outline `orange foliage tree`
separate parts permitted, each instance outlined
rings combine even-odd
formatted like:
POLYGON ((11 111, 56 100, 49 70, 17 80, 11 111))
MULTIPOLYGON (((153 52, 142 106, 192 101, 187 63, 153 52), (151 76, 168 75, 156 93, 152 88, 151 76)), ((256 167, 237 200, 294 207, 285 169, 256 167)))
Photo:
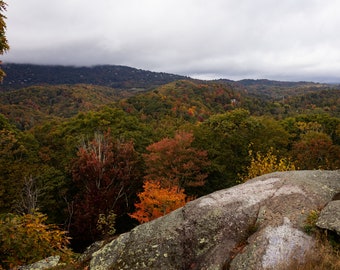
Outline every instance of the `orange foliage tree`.
POLYGON ((204 151, 193 148, 191 145, 194 139, 193 134, 188 132, 177 132, 173 138, 165 138, 147 147, 149 153, 144 155, 145 162, 147 167, 145 179, 149 181, 158 181, 163 188, 177 186, 180 188, 203 186, 207 176, 208 175, 201 170, 210 165, 207 155, 207 151, 204 151))
POLYGON ((184 193, 184 189, 174 186, 167 188, 162 188, 160 182, 150 181, 144 181, 144 191, 138 194, 140 202, 135 204, 136 210, 134 213, 130 214, 131 217, 137 219, 141 223, 145 223, 162 216, 178 208, 183 206, 189 199, 184 193))

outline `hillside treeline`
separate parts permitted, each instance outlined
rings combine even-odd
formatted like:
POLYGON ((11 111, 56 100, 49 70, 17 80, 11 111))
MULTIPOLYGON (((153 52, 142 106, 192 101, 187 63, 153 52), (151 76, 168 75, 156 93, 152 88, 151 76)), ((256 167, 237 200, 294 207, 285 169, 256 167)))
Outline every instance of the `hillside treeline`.
POLYGON ((56 224, 69 233, 74 248, 80 249, 115 232, 109 229, 114 226, 116 234, 127 231, 152 215, 161 215, 179 206, 175 202, 183 202, 239 183, 247 174, 255 154, 271 153, 279 160, 288 160, 298 169, 340 169, 340 114, 339 89, 320 89, 292 95, 286 95, 294 90, 294 85, 287 89, 285 99, 255 96, 244 88, 222 82, 202 83, 190 81, 176 81, 144 92, 132 94, 106 87, 86 85, 31 86, 23 89, 0 93, 0 214, 15 213, 26 214, 36 210, 47 215, 47 223, 56 224), (158 200, 163 202, 161 208, 151 207, 156 195, 158 200))

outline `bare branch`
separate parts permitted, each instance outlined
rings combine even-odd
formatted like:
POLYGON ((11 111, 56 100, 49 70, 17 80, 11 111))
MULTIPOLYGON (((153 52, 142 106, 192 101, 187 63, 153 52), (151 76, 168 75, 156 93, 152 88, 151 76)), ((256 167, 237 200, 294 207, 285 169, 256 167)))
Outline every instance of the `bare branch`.
POLYGON ((38 199, 40 194, 40 190, 37 186, 36 184, 36 180, 31 176, 24 178, 24 183, 20 197, 21 197, 21 199, 16 207, 18 212, 22 214, 31 214, 37 210, 38 208, 38 199))

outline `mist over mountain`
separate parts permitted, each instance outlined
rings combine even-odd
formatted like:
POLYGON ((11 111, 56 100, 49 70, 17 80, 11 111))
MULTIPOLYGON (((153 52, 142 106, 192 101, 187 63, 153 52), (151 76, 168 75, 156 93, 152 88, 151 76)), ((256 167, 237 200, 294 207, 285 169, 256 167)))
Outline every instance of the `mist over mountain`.
POLYGON ((132 67, 117 65, 76 66, 53 65, 20 64, 10 63, 6 63, 1 66, 6 73, 4 80, 0 86, 0 90, 9 90, 18 89, 34 85, 42 85, 46 84, 51 85, 70 84, 68 85, 81 84, 87 84, 103 86, 120 89, 149 90, 168 83, 179 80, 190 80, 204 82, 210 82, 227 84, 242 88, 246 88, 250 92, 267 89, 283 89, 301 87, 307 87, 318 88, 327 86, 333 88, 339 86, 335 84, 319 83, 300 81, 279 81, 264 79, 244 79, 236 81, 226 78, 215 80, 200 80, 180 75, 162 72, 156 72, 139 69, 132 67))

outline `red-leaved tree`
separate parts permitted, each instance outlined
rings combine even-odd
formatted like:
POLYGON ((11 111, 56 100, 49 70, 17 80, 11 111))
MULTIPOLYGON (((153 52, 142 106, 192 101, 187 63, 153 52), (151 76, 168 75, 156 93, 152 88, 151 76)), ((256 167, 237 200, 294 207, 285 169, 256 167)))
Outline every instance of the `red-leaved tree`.
POLYGON ((302 135, 300 140, 294 143, 293 146, 292 152, 296 160, 297 165, 301 169, 306 169, 310 170, 315 169, 327 169, 332 170, 340 168, 340 148, 338 145, 334 145, 330 136, 322 132, 316 131, 309 131, 302 135))
POLYGON ((144 155, 144 159, 147 166, 145 180, 159 182, 162 187, 167 188, 175 186, 186 189, 188 187, 203 186, 207 175, 204 170, 210 163, 207 156, 207 152, 193 148, 191 145, 194 139, 193 133, 187 132, 177 132, 173 138, 166 138, 147 147, 149 153, 144 155))
POLYGON ((71 229, 72 236, 77 239, 92 241, 98 239, 100 233, 97 229, 97 224, 99 216, 112 215, 112 212, 117 216, 128 213, 132 205, 131 198, 141 186, 141 176, 137 169, 137 155, 132 141, 128 141, 112 140, 109 130, 105 135, 97 134, 91 142, 83 143, 78 152, 78 156, 73 165, 72 176, 78 190, 74 203, 74 211, 71 229))

